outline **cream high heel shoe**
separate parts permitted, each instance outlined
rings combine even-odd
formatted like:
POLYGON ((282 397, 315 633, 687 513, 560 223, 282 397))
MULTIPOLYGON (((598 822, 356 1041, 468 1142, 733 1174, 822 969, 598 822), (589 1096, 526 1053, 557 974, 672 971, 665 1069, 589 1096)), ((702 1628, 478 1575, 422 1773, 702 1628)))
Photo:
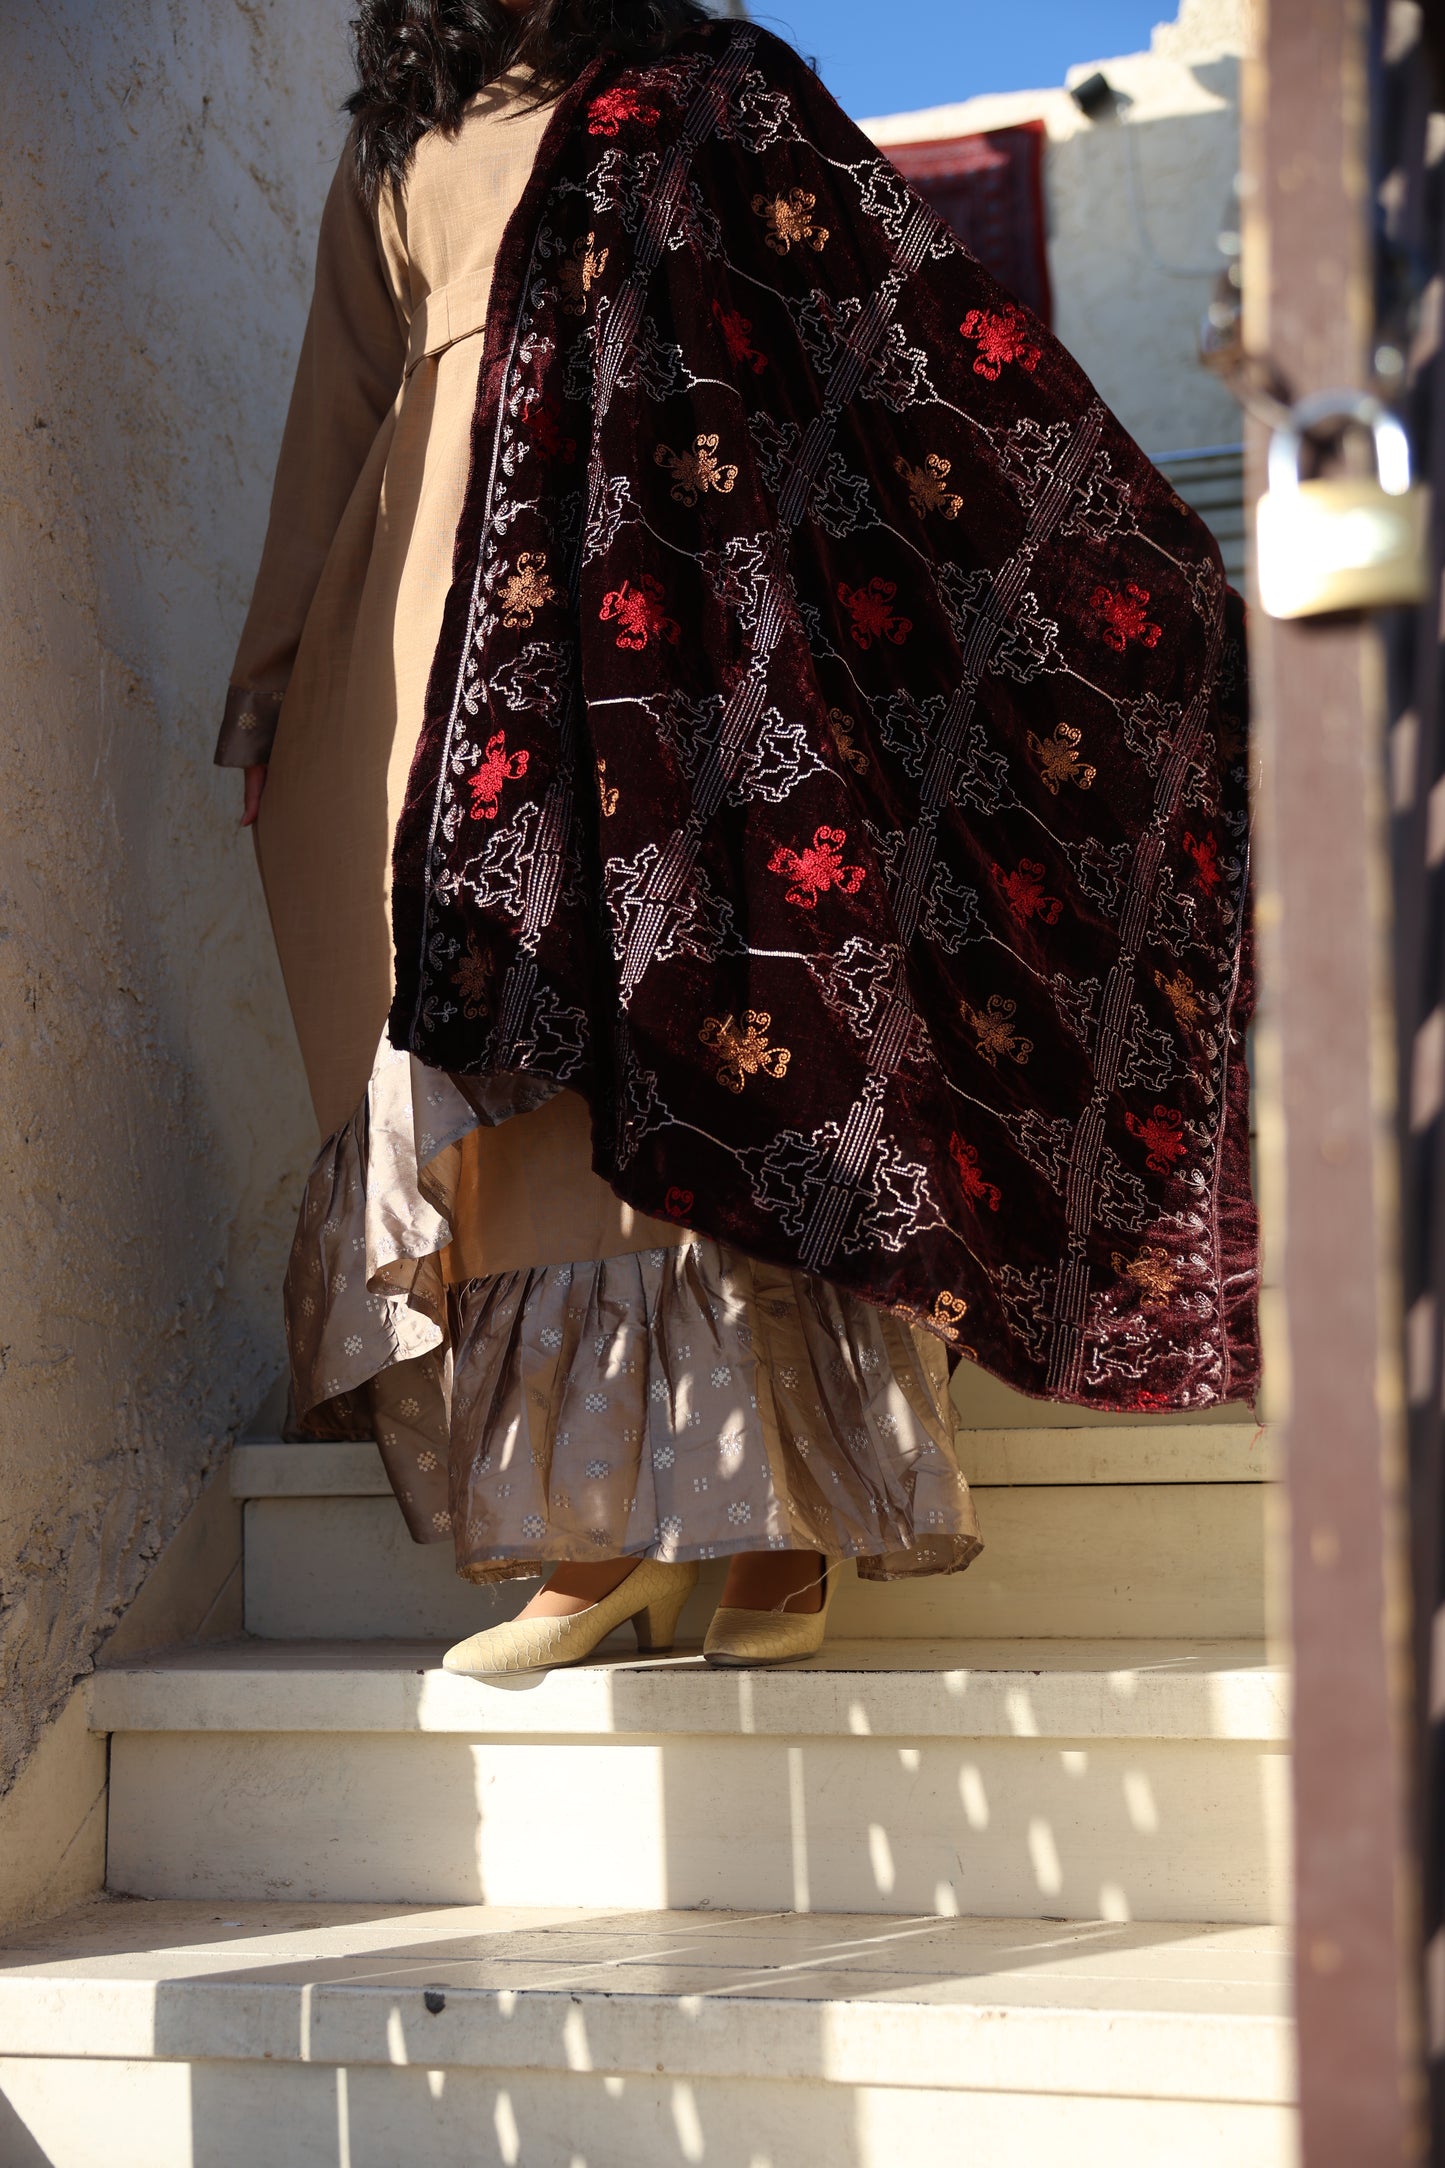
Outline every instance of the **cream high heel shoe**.
POLYGON ((768 1611, 723 1607, 716 1610, 703 1643, 703 1657, 712 1664, 723 1666, 765 1665, 801 1659, 816 1654, 823 1644, 834 1582, 831 1567, 822 1561, 822 1602, 815 1612, 788 1611, 785 1604, 768 1611))
POLYGON ((497 1676, 579 1662, 589 1656, 606 1636, 630 1618, 634 1625, 638 1648, 645 1652, 665 1651, 673 1646, 678 1618, 699 1576, 697 1562, 669 1563, 643 1558, 616 1588, 597 1603, 568 1617, 515 1620, 480 1632, 448 1649, 442 1660, 444 1670, 476 1677, 497 1676))

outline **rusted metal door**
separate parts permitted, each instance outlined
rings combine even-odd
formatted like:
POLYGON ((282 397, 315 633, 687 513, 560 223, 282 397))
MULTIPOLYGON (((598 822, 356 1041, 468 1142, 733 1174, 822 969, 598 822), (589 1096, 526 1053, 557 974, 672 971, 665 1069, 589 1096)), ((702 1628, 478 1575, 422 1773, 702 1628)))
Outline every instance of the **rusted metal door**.
MULTIPOLYGON (((1418 1910, 1410 1818, 1413 1713, 1407 1561, 1396 1035, 1385 747, 1387 718, 1381 627, 1358 619, 1273 623, 1254 610, 1251 637, 1258 735, 1257 906, 1264 994, 1258 1057, 1269 1302, 1266 1347, 1269 1410, 1283 1454, 1289 1625, 1295 1661, 1296 1967, 1304 2168, 1375 2168, 1425 2157, 1418 2023, 1418 1910)), ((1256 378, 1289 403, 1326 390, 1376 386, 1372 89, 1377 24, 1363 0, 1260 0, 1257 55, 1246 77, 1244 343, 1256 378)), ((1263 487, 1264 428, 1250 427, 1250 495, 1263 487)))

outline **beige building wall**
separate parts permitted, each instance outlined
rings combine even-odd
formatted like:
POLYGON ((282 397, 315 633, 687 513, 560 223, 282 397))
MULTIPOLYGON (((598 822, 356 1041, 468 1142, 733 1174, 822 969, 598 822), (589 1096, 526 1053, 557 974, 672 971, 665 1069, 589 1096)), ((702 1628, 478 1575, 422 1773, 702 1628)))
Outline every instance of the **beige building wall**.
MULTIPOLYGON (((283 1364, 277 1294, 298 1184, 316 1142, 247 841, 236 830, 238 779, 209 765, 218 709, 262 531, 270 472, 302 323, 318 207, 343 134, 337 107, 349 84, 345 0, 105 0, 7 0, 0 12, 0 432, 0 700, 5 744, 0 801, 0 1461, 0 1794, 127 1608, 227 1443, 283 1364)), ((53 1827, 56 1791, 91 1781, 67 1719, 27 1808, 28 1826, 53 1827)))
MULTIPOLYGON (((1149 52, 1091 60, 1069 71, 1071 85, 1101 69, 1122 98, 1116 115, 1090 122, 1064 88, 988 96, 863 123, 880 145, 952 137, 1041 117, 1047 127, 1046 190, 1055 331, 1092 376, 1105 399, 1150 455, 1239 441, 1241 426, 1236 402, 1196 361, 1198 325, 1226 259, 1217 242, 1235 224, 1232 193, 1239 157, 1239 65, 1246 34, 1246 0, 1182 0, 1177 18, 1154 29, 1149 52)), ((1090 9, 1079 0, 1080 45, 1087 48, 1090 9)))

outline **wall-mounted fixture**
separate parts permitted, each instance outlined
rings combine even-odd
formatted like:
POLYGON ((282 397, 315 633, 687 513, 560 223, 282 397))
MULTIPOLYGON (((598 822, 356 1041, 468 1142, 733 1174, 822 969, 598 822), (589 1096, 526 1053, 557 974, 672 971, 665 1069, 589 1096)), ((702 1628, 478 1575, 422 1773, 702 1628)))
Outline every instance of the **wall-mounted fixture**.
POLYGON ((1092 122, 1115 117, 1119 108, 1118 94, 1102 71, 1097 71, 1070 88, 1070 95, 1079 110, 1092 122))

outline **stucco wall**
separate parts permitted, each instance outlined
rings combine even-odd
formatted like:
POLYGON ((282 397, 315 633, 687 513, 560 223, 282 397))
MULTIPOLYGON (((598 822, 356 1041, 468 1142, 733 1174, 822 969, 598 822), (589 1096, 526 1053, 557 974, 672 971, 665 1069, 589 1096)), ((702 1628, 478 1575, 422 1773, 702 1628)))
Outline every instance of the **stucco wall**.
MULTIPOLYGON (((945 138, 1042 117, 1047 127, 1046 189, 1055 330, 1093 378, 1105 399, 1150 454, 1239 441, 1238 407, 1225 389, 1196 364, 1198 323, 1226 260, 1218 248, 1219 233, 1233 224, 1232 188, 1239 157, 1238 77, 1245 32, 1244 0, 1185 0, 1176 19, 1155 29, 1149 52, 1089 61, 1070 71, 1071 84, 1101 69, 1123 97, 1114 115, 1090 122, 1063 88, 988 96, 863 123, 880 144, 945 138)), ((1081 41, 1087 38, 1089 9, 1080 6, 1081 41)))
POLYGON ((299 1177, 315 1143, 247 842, 235 830, 237 779, 209 767, 210 742, 262 529, 270 471, 303 312, 317 209, 343 131, 335 110, 349 80, 342 0, 8 0, 0 13, 0 279, 0 700, 6 743, 0 786, 0 1143, 7 1195, 0 1225, 0 1790, 130 1599, 238 1420, 259 1398, 283 1360, 275 1296, 299 1177))

